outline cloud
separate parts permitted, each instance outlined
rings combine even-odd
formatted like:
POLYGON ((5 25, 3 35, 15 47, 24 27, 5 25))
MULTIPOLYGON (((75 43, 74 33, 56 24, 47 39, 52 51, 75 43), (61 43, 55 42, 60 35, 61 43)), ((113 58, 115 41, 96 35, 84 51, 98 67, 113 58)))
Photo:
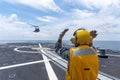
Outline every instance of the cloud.
POLYGON ((80 5, 90 9, 94 9, 92 10, 97 9, 102 9, 112 4, 113 5, 119 6, 120 8, 120 1, 118 0, 70 0, 68 1, 66 0, 64 1, 75 5, 80 5))
MULTIPOLYGON (((40 26, 40 33, 35 33, 33 32, 34 28, 24 22, 19 20, 20 15, 19 17, 17 14, 11 14, 11 15, 7 17, 7 16, 0 15, 0 23, 1 21, 0 28, 0 38, 7 39, 34 39, 41 40, 39 39, 46 40, 57 40, 59 33, 65 29, 65 28, 69 28, 69 30, 63 39, 67 39, 69 40, 75 30, 81 27, 83 27, 89 30, 89 31, 94 29, 98 31, 98 35, 96 39, 94 40, 120 40, 120 18, 120 1, 118 0, 107 0, 109 1, 103 0, 100 1, 96 0, 68 0, 63 0, 66 1, 64 8, 65 7, 67 7, 67 2, 72 4, 81 4, 86 8, 72 7, 64 14, 59 15, 59 17, 51 17, 55 14, 49 15, 51 14, 46 14, 41 17, 34 18, 42 22, 41 23, 48 23, 44 26, 38 25, 40 26), (96 9, 100 9, 98 11, 94 10, 96 9), (10 37, 6 35, 11 35, 11 37, 10 37)), ((17 0, 13 2, 12 0, 8 0, 16 4, 22 4, 27 5, 38 9, 49 10, 47 9, 54 11, 59 12, 60 8, 53 2, 55 1, 49 0, 48 2, 44 2, 48 0, 42 0, 41 3, 40 3, 35 0, 34 2, 30 2, 33 0, 25 0, 26 1, 21 0, 17 0), (52 6, 50 9, 49 6, 52 6), (54 3, 55 5, 52 4, 54 3), (55 7, 57 6, 58 8, 55 7), (35 4, 37 5, 34 5, 35 4)), ((27 19, 31 19, 34 23, 34 19, 29 18, 27 19)), ((41 15, 37 15, 35 16, 39 16, 41 15)), ((32 17, 34 17, 33 15, 32 17)), ((37 23, 39 24, 39 22, 37 23)))
MULTIPOLYGON (((70 28, 73 29, 83 27, 89 30, 93 30, 94 29, 98 31, 98 38, 97 36, 96 40, 120 40, 119 36, 120 37, 119 31, 120 33, 120 16, 119 16, 120 14, 119 7, 114 5, 109 5, 109 6, 105 8, 98 12, 92 12, 88 10, 85 10, 75 9, 71 12, 72 13, 67 15, 68 18, 68 20, 65 19, 63 22, 66 24, 69 24, 67 25, 72 27, 70 28), (69 17, 68 16, 73 16, 72 19, 69 17)), ((72 31, 70 32, 73 33, 72 31)))
POLYGON ((102 17, 107 16, 112 16, 118 18, 120 17, 120 5, 119 7, 115 5, 111 4, 113 5, 110 5, 102 9, 98 14, 102 16, 99 17, 101 17, 104 16, 102 17))
POLYGON ((55 4, 54 0, 40 0, 42 1, 36 0, 14 0, 16 1, 10 0, 4 0, 6 1, 13 4, 21 4, 29 6, 34 8, 39 9, 44 11, 49 10, 57 12, 63 12, 63 11, 60 7, 55 4))
POLYGON ((57 20, 57 18, 50 16, 45 16, 41 17, 37 17, 37 20, 45 22, 53 22, 57 20))
POLYGON ((106 7, 112 4, 115 5, 119 6, 120 1, 118 0, 82 0, 82 3, 87 7, 92 9, 97 8, 101 9, 106 7))
POLYGON ((15 14, 11 14, 8 18, 9 23, 10 22, 13 22, 18 20, 18 16, 15 14))
MULTIPOLYGON (((19 16, 16 14, 11 14, 11 15, 7 17, 8 16, 0 15, 0 23, 1 21, 0 28, 0 40, 52 40, 57 39, 57 37, 59 33, 58 34, 56 33, 59 32, 59 29, 62 30, 58 27, 60 26, 56 27, 54 24, 54 26, 50 25, 45 27, 43 26, 39 26, 40 30, 40 31, 41 32, 37 33, 32 32, 34 31, 34 27, 31 26, 25 22, 19 20, 19 16), (9 20, 10 18, 12 22, 9 22, 9 20), (14 18, 15 16, 15 20, 14 18), (16 19, 17 17, 17 21, 16 19), (56 32, 54 31, 58 31, 56 32)), ((57 18, 49 17, 51 16, 46 16, 46 18, 53 19, 53 20, 57 18)))
POLYGON ((29 38, 28 35, 30 35, 34 28, 30 27, 29 26, 29 25, 23 23, 25 22, 19 21, 19 20, 17 15, 15 14, 11 14, 11 15, 7 17, 3 15, 0 15, 0 23, 1 21, 0 28, 0 40, 19 40, 20 38, 20 40, 29 38), (10 19, 11 22, 9 22, 10 19))
MULTIPOLYGON (((71 13, 72 17, 75 18, 80 18, 80 19, 84 18, 88 18, 94 15, 95 13, 90 12, 86 10, 74 9, 73 10, 71 13)), ((70 14, 69 13, 69 15, 70 15, 70 14)))
MULTIPOLYGON (((120 40, 118 37, 120 37, 120 33, 119 35, 120 29, 119 30, 120 22, 119 24, 120 18, 117 18, 117 19, 113 17, 106 17, 103 19, 102 17, 98 18, 94 17, 93 16, 88 18, 82 19, 76 19, 68 20, 68 19, 66 20, 62 19, 61 22, 57 22, 53 24, 44 26, 40 26, 40 33, 35 33, 33 32, 34 28, 35 27, 31 27, 27 24, 26 23, 19 20, 19 16, 16 15, 18 20, 10 23, 9 21, 8 23, 8 17, 1 15, 0 16, 0 20, 2 23, 0 25, 0 41, 1 39, 8 40, 57 40, 59 33, 65 29, 65 28, 69 28, 69 30, 66 34, 63 39, 68 40, 70 39, 72 35, 75 30, 81 27, 83 27, 89 30, 89 31, 94 29, 98 31, 98 35, 96 39, 94 40, 120 40), (109 36, 110 35, 112 36, 109 36), (116 38, 113 38, 114 37, 116 38)), ((11 13, 10 17, 12 15, 11 13)))

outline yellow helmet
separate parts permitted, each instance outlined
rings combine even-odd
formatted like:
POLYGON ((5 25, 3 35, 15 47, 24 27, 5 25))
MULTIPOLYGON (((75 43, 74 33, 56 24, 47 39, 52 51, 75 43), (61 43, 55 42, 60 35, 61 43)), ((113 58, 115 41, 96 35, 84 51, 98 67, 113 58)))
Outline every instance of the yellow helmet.
POLYGON ((92 40, 91 39, 90 33, 85 29, 77 29, 79 30, 75 31, 76 40, 76 44, 79 45, 89 45, 90 44, 92 40))

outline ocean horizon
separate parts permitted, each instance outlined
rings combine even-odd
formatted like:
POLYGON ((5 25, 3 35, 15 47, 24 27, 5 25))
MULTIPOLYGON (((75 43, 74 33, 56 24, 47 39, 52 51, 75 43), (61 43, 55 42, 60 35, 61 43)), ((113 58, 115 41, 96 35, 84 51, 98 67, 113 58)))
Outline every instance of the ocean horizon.
MULTIPOLYGON (((120 41, 93 41, 93 46, 101 48, 115 50, 119 50, 120 52, 120 41)), ((0 40, 0 44, 13 43, 54 43, 52 44, 56 43, 57 40, 0 40)), ((63 40, 63 45, 67 45, 71 46, 72 45, 70 41, 68 40, 63 40)))

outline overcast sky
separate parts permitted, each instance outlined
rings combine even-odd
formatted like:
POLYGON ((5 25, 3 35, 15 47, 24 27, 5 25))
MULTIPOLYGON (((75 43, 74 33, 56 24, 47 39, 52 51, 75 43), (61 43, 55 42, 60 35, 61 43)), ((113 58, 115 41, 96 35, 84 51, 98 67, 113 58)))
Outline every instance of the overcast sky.
POLYGON ((55 40, 57 39, 60 32, 66 28, 69 28, 69 30, 66 35, 65 34, 64 40, 69 40, 75 30, 79 28, 83 27, 89 30, 94 30, 94 29, 98 31, 98 35, 96 39, 94 40, 115 40, 119 41, 120 39, 120 0, 0 0, 0 40, 55 40), (35 24, 33 25, 38 25, 40 29, 40 32, 38 33, 34 33, 34 27, 31 26, 27 23, 35 24))

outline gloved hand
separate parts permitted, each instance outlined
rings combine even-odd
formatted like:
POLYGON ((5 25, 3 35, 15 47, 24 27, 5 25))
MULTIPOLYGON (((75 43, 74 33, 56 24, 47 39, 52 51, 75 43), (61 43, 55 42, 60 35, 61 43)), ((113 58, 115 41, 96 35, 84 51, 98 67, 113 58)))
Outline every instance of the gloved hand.
POLYGON ((92 30, 91 32, 90 30, 90 34, 92 38, 92 39, 96 38, 97 34, 98 35, 96 30, 92 30))

